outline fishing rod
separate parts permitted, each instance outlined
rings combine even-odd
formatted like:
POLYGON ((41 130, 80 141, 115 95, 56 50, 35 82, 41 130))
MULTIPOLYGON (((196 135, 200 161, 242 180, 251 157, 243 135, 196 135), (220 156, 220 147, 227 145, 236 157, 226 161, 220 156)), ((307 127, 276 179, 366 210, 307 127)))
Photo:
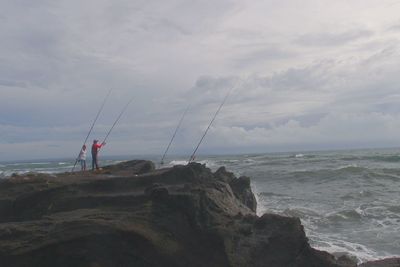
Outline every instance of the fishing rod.
POLYGON ((212 124, 216 118, 221 109, 225 103, 232 90, 235 87, 231 87, 214 115, 214 116, 208 126, 200 140, 195 149, 188 162, 189 163, 193 161, 194 161, 196 153, 199 147, 209 130, 212 124))
MULTIPOLYGON (((111 93, 112 89, 111 88, 103 101, 101 106, 92 124, 84 142, 82 146, 85 145, 94 127, 94 126, 98 119, 100 114, 103 109, 106 102, 108 98, 111 93)), ((72 172, 73 172, 75 168, 78 161, 78 159, 80 152, 79 152, 78 156, 71 171, 72 172)))
POLYGON ((190 105, 188 105, 181 118, 176 128, 174 133, 173 134, 171 139, 162 157, 160 164, 163 165, 164 163, 164 159, 174 139, 187 113, 189 109, 190 105))
POLYGON ((122 110, 121 112, 115 121, 105 137, 102 143, 106 143, 105 142, 110 134, 114 128, 116 124, 117 124, 121 117, 125 112, 129 105, 133 100, 133 99, 132 97, 122 110))

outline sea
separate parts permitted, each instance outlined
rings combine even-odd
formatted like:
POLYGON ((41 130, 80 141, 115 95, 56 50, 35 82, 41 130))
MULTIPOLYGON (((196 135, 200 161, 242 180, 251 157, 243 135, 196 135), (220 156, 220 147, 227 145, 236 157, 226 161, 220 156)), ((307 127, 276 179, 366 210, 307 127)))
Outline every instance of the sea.
MULTIPOLYGON (((334 253, 345 253, 354 256, 360 262, 394 256, 400 257, 400 149, 366 149, 358 150, 271 153, 257 154, 199 156, 196 160, 213 170, 223 166, 238 176, 247 176, 251 178, 253 190, 258 202, 258 215, 265 213, 272 213, 300 218, 312 247, 334 253)), ((6 178, 14 173, 25 174, 29 172, 56 173, 70 171, 74 163, 74 159, 7 162, 0 163, 0 178, 6 178)), ((122 161, 141 158, 152 160, 159 166, 159 156, 120 156, 101 158, 101 165, 115 164, 122 161)), ((187 163, 187 158, 182 156, 169 156, 163 167, 187 163)))

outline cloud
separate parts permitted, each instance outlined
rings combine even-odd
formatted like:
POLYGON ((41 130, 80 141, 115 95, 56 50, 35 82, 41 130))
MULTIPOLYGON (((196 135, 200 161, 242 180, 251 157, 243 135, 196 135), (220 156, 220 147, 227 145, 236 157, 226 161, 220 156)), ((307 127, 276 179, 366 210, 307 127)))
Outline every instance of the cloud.
MULTIPOLYGON (((396 73, 400 70, 400 66, 397 62, 400 58, 399 50, 388 49, 368 57, 345 62, 334 60, 322 62, 300 69, 292 69, 269 76, 262 77, 258 76, 249 77, 243 81, 241 87, 237 89, 221 112, 206 140, 204 146, 204 151, 211 151, 213 147, 235 151, 249 150, 261 152, 269 150, 324 149, 330 148, 396 146, 397 142, 397 134, 400 129, 398 121, 400 115, 398 87, 400 81, 396 73)), ((202 126, 192 130, 191 136, 200 136, 202 129, 206 126, 205 121, 202 126)))
POLYGON ((400 31, 400 23, 395 23, 397 24, 394 24, 389 27, 389 31, 393 31, 396 32, 400 31))
POLYGON ((264 48, 261 48, 250 52, 244 53, 246 54, 234 60, 234 64, 239 68, 241 68, 261 62, 270 61, 279 61, 279 60, 291 58, 296 57, 295 53, 289 50, 285 50, 281 48, 272 46, 264 48))
POLYGON ((349 30, 345 32, 332 33, 328 33, 306 34, 299 37, 296 41, 298 44, 308 46, 334 46, 343 45, 362 39, 368 38, 372 36, 373 32, 369 30, 361 29, 355 30, 349 30))
POLYGON ((227 102, 221 111, 200 151, 207 152, 276 150, 302 148, 326 148, 330 146, 370 144, 394 144, 392 133, 397 131, 399 68, 399 42, 397 36, 398 13, 390 6, 391 0, 378 3, 369 0, 349 3, 343 0, 326 3, 315 0, 304 1, 299 5, 283 1, 258 1, 218 0, 210 2, 173 0, 165 2, 116 0, 82 1, 19 0, 3 3, 0 13, 0 114, 0 149, 14 149, 12 154, 2 155, 0 159, 61 156, 72 156, 80 146, 108 89, 114 89, 94 130, 93 136, 101 138, 111 126, 122 108, 131 97, 136 98, 111 135, 107 154, 125 154, 162 153, 185 108, 191 103, 191 107, 170 153, 189 153, 202 134, 229 89, 234 88, 227 102), (378 134, 388 138, 379 141, 378 134))

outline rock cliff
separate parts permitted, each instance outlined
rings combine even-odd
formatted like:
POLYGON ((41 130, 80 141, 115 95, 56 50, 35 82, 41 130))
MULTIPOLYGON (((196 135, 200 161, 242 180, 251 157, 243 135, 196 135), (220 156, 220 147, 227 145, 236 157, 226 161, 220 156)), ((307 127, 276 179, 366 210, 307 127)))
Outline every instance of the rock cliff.
POLYGON ((227 266, 314 267, 355 266, 354 262, 344 263, 328 253, 316 250, 310 247, 299 219, 268 214, 258 217, 255 212, 257 203, 251 190, 249 177, 236 177, 222 167, 215 172, 197 163, 156 170, 153 163, 148 161, 131 161, 107 167, 97 174, 90 172, 54 175, 32 174, 25 176, 17 176, 0 181, 0 262, 2 267, 39 266, 75 266, 107 267, 120 266, 196 266, 222 267, 227 266))

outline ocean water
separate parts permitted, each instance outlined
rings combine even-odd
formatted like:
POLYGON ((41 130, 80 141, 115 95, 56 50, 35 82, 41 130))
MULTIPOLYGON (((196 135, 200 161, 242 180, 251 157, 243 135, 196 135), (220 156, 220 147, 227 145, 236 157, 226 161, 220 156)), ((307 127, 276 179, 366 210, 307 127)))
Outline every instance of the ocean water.
MULTIPOLYGON (((330 252, 345 252, 357 257, 360 262, 391 256, 400 256, 400 149, 373 149, 367 150, 312 152, 280 153, 246 155, 198 156, 197 161, 205 164, 210 168, 215 170, 222 165, 239 176, 243 175, 251 177, 252 187, 258 201, 258 215, 266 212, 289 216, 295 216, 300 218, 312 246, 316 248, 330 252)), ((15 172, 24 173, 32 171, 50 173, 70 171, 74 162, 66 160, 51 161, 0 163, 0 176, 8 176, 15 172)), ((129 157, 115 157, 102 160, 102 165, 115 163, 133 158, 129 157)), ((167 165, 186 164, 186 158, 170 156, 167 165)), ((158 157, 142 157, 149 160, 157 161, 158 157)))

